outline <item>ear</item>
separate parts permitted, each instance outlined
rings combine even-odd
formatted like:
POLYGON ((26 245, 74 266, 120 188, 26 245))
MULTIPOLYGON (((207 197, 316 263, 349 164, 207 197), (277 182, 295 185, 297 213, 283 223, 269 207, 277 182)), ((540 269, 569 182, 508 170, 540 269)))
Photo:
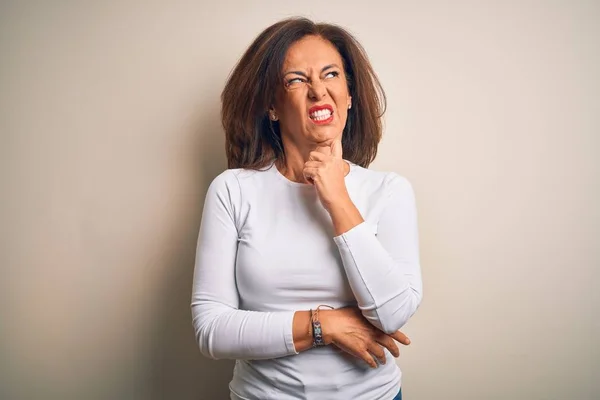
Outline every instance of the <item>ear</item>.
POLYGON ((274 106, 271 106, 268 110, 269 119, 272 121, 277 121, 279 118, 275 109, 274 106))

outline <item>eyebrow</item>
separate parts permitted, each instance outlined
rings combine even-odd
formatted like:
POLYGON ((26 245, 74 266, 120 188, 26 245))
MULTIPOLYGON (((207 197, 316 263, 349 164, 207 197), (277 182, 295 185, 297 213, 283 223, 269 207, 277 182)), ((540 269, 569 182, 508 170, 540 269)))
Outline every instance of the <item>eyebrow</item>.
MULTIPOLYGON (((305 77, 307 77, 306 73, 302 71, 297 71, 291 70, 293 71, 288 71, 284 73, 284 77, 285 76, 289 74, 294 74, 299 75, 305 77)), ((321 73, 322 73, 327 70, 333 68, 340 68, 337 64, 333 63, 335 64, 330 64, 325 66, 321 69, 321 73)))

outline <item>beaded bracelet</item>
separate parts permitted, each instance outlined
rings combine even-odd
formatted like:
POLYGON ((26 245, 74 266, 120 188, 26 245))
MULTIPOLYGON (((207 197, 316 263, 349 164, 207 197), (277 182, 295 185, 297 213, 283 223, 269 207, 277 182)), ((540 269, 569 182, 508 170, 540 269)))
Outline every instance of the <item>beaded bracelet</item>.
POLYGON ((322 333, 322 329, 321 324, 318 318, 319 309, 322 307, 327 307, 331 309, 335 308, 328 305, 319 305, 314 312, 311 308, 311 316, 312 333, 313 339, 313 347, 322 346, 326 345, 323 339, 322 333))

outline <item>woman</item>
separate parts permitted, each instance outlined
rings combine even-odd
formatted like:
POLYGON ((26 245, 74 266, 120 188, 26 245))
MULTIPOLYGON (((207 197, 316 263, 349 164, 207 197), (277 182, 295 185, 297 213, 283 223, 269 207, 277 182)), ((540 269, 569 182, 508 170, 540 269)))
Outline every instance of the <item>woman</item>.
POLYGON ((385 400, 400 399, 400 371, 393 359, 399 355, 394 339, 406 345, 410 341, 399 330, 415 312, 422 299, 415 200, 411 183, 398 174, 377 172, 366 169, 375 157, 380 138, 385 96, 361 46, 349 33, 339 27, 294 17, 272 25, 257 37, 231 74, 222 95, 222 115, 229 168, 211 183, 206 198, 197 249, 192 300, 193 325, 202 354, 215 359, 237 359, 230 386, 231 399, 320 399, 385 400))

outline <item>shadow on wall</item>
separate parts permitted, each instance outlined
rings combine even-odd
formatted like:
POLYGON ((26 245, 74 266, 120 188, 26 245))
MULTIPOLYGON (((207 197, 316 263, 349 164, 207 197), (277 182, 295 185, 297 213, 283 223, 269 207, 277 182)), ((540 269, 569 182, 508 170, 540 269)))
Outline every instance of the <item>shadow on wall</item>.
POLYGON ((205 195, 211 181, 226 168, 225 147, 224 135, 219 117, 219 105, 216 101, 214 107, 200 107, 200 114, 195 122, 188 146, 192 149, 191 154, 195 188, 193 199, 189 203, 193 210, 188 213, 182 213, 185 220, 177 221, 176 237, 171 239, 173 243, 181 243, 167 258, 169 272, 160 292, 156 294, 164 306, 156 316, 155 323, 154 340, 151 357, 151 388, 146 399, 173 399, 216 400, 229 398, 228 384, 232 377, 234 360, 211 360, 201 355, 193 332, 190 303, 196 245, 205 195))

